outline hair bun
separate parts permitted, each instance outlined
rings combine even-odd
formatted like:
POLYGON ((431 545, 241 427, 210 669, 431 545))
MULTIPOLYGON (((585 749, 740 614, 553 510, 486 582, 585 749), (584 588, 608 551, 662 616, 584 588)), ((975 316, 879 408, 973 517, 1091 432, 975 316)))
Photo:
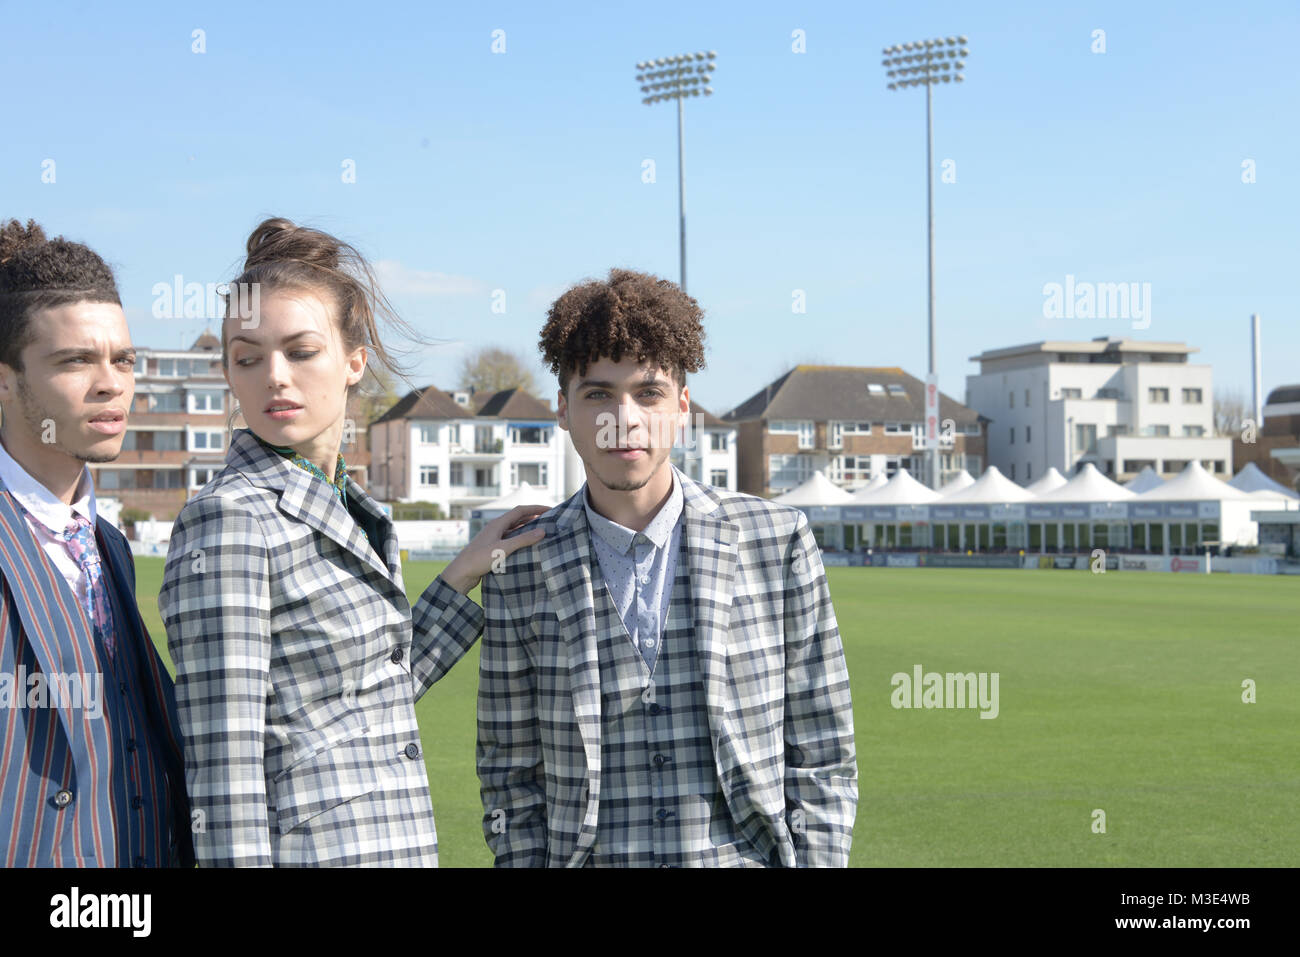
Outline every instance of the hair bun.
POLYGON ((340 242, 333 237, 318 230, 300 226, 285 218, 273 217, 264 221, 255 228, 248 238, 245 271, 263 263, 294 261, 336 270, 340 263, 340 242))
POLYGON ((0 225, 0 263, 6 262, 25 249, 35 248, 46 243, 47 239, 41 226, 29 218, 25 227, 17 219, 11 219, 0 225))

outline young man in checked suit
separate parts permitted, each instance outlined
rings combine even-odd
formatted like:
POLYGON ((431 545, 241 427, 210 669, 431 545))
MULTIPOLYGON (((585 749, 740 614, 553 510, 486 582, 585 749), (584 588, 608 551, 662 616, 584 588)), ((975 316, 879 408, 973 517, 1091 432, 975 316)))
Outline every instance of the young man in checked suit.
POLYGON ((684 376, 704 365, 699 306, 671 282, 615 268, 607 280, 572 287, 552 305, 539 345, 560 382, 556 421, 569 432, 588 474, 583 490, 530 523, 546 530, 539 546, 513 553, 482 581, 485 622, 480 671, 477 760, 487 840, 500 866, 845 866, 848 862, 858 791, 848 672, 817 545, 801 511, 693 481, 667 460, 690 404, 684 376))
POLYGON ((59 238, 47 242, 39 226, 11 221, 0 229, 0 631, 0 866, 191 866, 194 859, 173 685, 136 609, 134 563, 125 537, 98 513, 88 463, 110 462, 119 456, 134 389, 134 354, 112 271, 91 249, 59 238))

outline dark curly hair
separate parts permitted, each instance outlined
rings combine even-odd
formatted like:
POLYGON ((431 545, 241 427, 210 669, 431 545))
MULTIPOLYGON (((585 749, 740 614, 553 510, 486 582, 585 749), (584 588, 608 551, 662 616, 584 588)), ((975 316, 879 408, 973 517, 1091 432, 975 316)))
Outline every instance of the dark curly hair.
POLYGON ((12 219, 0 225, 0 362, 20 373, 24 371, 20 355, 34 338, 30 320, 39 310, 82 302, 121 304, 113 272, 100 256, 83 244, 68 241, 61 236, 48 241, 41 226, 29 219, 26 226, 12 219))
POLYGON ((686 373, 704 368, 704 332, 701 322, 703 313, 696 300, 685 293, 676 283, 642 272, 613 267, 606 281, 589 280, 570 288, 552 304, 538 344, 545 362, 557 377, 564 393, 573 374, 584 375, 589 365, 604 357, 619 363, 626 355, 640 362, 651 361, 673 374, 679 390, 685 385, 686 373))

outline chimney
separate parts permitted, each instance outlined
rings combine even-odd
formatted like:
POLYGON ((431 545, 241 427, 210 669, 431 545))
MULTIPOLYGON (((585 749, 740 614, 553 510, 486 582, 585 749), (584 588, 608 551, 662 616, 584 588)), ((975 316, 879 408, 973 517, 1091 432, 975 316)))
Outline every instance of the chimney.
POLYGON ((1258 431, 1262 427, 1262 405, 1263 401, 1262 392, 1260 317, 1258 313, 1252 315, 1253 375, 1252 379, 1253 393, 1253 401, 1252 405, 1255 427, 1258 431))

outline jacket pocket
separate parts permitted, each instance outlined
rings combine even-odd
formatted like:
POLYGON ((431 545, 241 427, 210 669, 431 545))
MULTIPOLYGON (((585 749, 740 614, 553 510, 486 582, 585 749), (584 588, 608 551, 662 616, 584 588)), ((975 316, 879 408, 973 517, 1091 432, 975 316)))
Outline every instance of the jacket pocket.
POLYGON ((331 735, 332 740, 319 746, 278 775, 274 782, 275 808, 279 833, 286 834, 308 821, 343 804, 372 792, 381 784, 381 778, 367 737, 368 727, 362 722, 351 726, 345 736, 331 735))

